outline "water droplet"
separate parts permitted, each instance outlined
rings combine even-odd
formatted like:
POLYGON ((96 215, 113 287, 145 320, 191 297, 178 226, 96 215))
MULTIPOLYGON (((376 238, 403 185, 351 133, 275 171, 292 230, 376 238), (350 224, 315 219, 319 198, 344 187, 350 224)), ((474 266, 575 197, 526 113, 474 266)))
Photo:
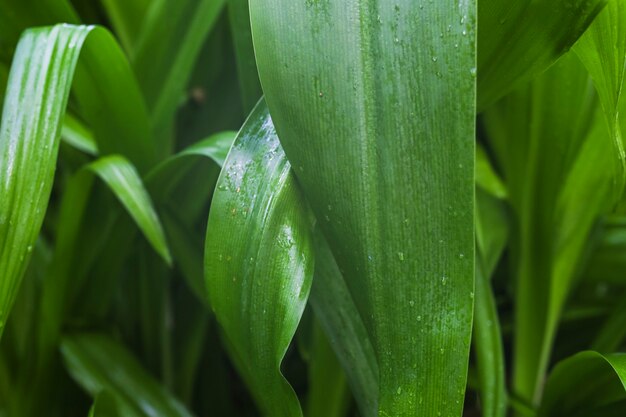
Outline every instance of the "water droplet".
POLYGON ((396 44, 400 43, 399 37, 398 39, 397 36, 394 40, 394 41, 396 44))
POLYGON ((330 218, 327 214, 325 217, 325 220, 328 222, 330 222, 330 218))
POLYGON ((304 172, 304 167, 303 166, 299 166, 299 170, 300 172, 304 172))
POLYGON ((417 316, 417 321, 422 321, 422 316, 420 315, 417 316))
POLYGON ((233 275, 232 281, 235 282, 237 281, 237 278, 234 276, 233 275))
POLYGON ((329 211, 332 211, 332 205, 329 204, 327 207, 329 211))
POLYGON ((448 278, 446 275, 443 275, 441 279, 441 284, 445 286, 447 284, 448 278))
POLYGON ((470 292, 470 298, 473 299, 474 299, 475 296, 474 292, 470 292))
POLYGON ((415 304, 414 300, 410 300, 409 303, 412 308, 415 304))
POLYGON ((400 261, 404 261, 404 253, 402 252, 398 252, 397 254, 398 258, 400 261))
POLYGON ((320 91, 319 93, 319 97, 322 98, 324 95, 324 93, 320 91))
POLYGON ((218 258, 219 261, 223 261, 223 256, 224 255, 220 254, 219 253, 218 258))
POLYGON ((27 252, 30 253, 33 251, 33 246, 31 245, 30 244, 27 248, 27 252))
POLYGON ((433 56, 432 59, 433 62, 437 62, 438 61, 438 57, 437 56, 433 56))
POLYGON ((440 353, 443 355, 445 353, 445 349, 444 348, 440 348, 440 353))
POLYGON ((410 221, 407 217, 404 221, 404 222, 407 226, 410 222, 410 221))
POLYGON ((460 253, 459 256, 460 259, 464 259, 464 256, 466 256, 462 253, 460 253))
POLYGON ((471 69, 470 67, 470 73, 472 77, 476 77, 477 75, 477 71, 476 67, 472 67, 471 69))
POLYGON ((467 31, 465 30, 463 30, 462 33, 463 36, 466 36, 467 35, 467 31))
POLYGON ((402 391, 402 389, 403 388, 399 387, 397 389, 397 394, 400 395, 401 395, 402 391))

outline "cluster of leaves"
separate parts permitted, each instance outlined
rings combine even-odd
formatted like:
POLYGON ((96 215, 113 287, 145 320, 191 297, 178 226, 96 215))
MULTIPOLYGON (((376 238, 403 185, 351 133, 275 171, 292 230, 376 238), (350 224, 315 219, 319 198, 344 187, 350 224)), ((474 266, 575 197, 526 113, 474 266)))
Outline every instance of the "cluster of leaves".
POLYGON ((626 213, 624 209, 626 100, 621 93, 626 65, 626 0, 302 0, 0 0, 0 92, 3 96, 0 141, 0 416, 121 416, 262 415, 275 417, 414 416, 623 416, 626 411, 626 356, 615 353, 626 347, 626 213))

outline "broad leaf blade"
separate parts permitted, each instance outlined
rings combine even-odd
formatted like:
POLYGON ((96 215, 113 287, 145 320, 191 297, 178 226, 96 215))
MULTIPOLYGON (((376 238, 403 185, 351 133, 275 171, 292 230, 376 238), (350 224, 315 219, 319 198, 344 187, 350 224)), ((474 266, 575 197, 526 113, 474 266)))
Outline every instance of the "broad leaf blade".
POLYGON ((210 303, 231 347, 231 354, 264 415, 291 417, 302 414, 297 397, 280 372, 280 363, 294 334, 307 300, 313 271, 313 252, 309 214, 278 140, 266 106, 262 100, 251 114, 236 139, 221 173, 212 203, 208 223, 205 256, 205 277, 210 303))
POLYGON ((287 0, 250 0, 253 35, 261 82, 282 144, 342 271, 370 335, 379 363, 380 375, 379 416, 456 415, 461 414, 471 331, 474 260, 473 211, 474 188, 475 48, 476 2, 444 0, 421 5, 413 0, 389 1, 334 0, 294 2, 287 0))

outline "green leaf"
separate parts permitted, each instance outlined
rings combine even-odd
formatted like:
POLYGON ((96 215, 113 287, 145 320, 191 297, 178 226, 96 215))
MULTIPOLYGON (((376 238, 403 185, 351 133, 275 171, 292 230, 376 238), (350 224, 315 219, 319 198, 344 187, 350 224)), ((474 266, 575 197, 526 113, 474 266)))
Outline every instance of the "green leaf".
POLYGON ((94 129, 99 149, 105 154, 117 150, 144 168, 152 162, 153 148, 148 136, 147 119, 142 111, 142 101, 125 59, 109 33, 102 28, 64 25, 27 30, 20 41, 11 70, 0 131, 0 166, 4 167, 0 173, 0 195, 7 196, 0 203, 0 270, 0 332, 3 327, 44 217, 53 181, 63 119, 75 68, 76 72, 74 90, 81 111, 94 129), (101 84, 91 83, 96 78, 101 84))
POLYGON ((494 295, 491 288, 491 276, 506 244, 508 235, 508 226, 502 203, 480 189, 477 189, 476 235, 477 235, 475 306, 474 315, 473 344, 476 354, 476 364, 478 375, 482 413, 483 417, 505 417, 507 410, 506 375, 503 342, 497 308, 494 295))
POLYGON ((362 415, 366 417, 376 417, 378 413, 378 364, 366 328, 332 254, 322 234, 318 231, 315 235, 316 249, 316 260, 315 273, 309 301, 312 306, 316 316, 346 374, 352 392, 362 415))
POLYGON ((520 88, 485 113, 484 118, 489 140, 499 165, 503 171, 513 215, 511 254, 517 285, 515 296, 516 325, 514 329, 513 391, 524 400, 537 404, 541 396, 541 386, 548 364, 553 341, 563 305, 574 284, 581 257, 586 247, 590 230, 598 216, 611 205, 608 190, 616 173, 612 168, 597 169, 616 155, 605 125, 601 119, 599 124, 595 106, 597 102, 585 69, 574 54, 566 54, 558 63, 527 86, 520 88))
MULTIPOLYGON (((595 84, 606 119, 610 134, 614 140, 617 158, 610 158, 617 170, 621 170, 621 178, 617 181, 619 190, 617 192, 621 193, 626 177, 626 156, 622 136, 622 131, 626 126, 626 118, 621 117, 624 121, 620 130, 619 118, 620 100, 626 67, 626 0, 612 0, 577 43, 574 49, 587 69, 595 84)), ((622 108, 626 111, 626 100, 623 100, 622 108)))
POLYGON ((344 275, 373 345, 379 363, 380 379, 379 416, 461 415, 465 387, 473 307, 474 249, 473 225, 476 44, 476 2, 444 0, 421 5, 412 0, 388 1, 327 0, 294 2, 287 0, 250 0, 250 8, 254 42, 261 83, 283 147, 344 275))
POLYGON ((229 343, 231 354, 259 407, 264 415, 290 417, 302 415, 297 396, 280 372, 280 364, 294 334, 308 298, 313 270, 314 255, 309 214, 278 140, 266 106, 262 100, 251 114, 239 133, 224 165, 211 206, 207 229, 205 252, 205 277, 210 303, 229 343))
POLYGON ((118 409, 117 398, 107 390, 101 392, 97 395, 88 417, 122 417, 118 409))
POLYGON ((228 9, 232 35, 241 91, 243 107, 246 113, 252 109, 262 95, 254 51, 251 31, 249 9, 249 4, 248 0, 228 0, 228 9))
POLYGON ((90 164, 87 168, 102 179, 110 188, 135 221, 157 253, 164 259, 166 263, 171 264, 171 255, 157 214, 137 172, 129 162, 121 156, 111 155, 100 159, 90 164))
POLYGON ((133 66, 138 77, 151 114, 153 130, 158 133, 160 142, 159 150, 170 151, 164 140, 169 140, 167 136, 181 97, 189 79, 195 62, 207 35, 215 23, 223 7, 225 0, 159 0, 151 3, 137 40, 136 52, 133 56, 133 66))
POLYGON ((122 345, 105 335, 85 333, 67 336, 63 339, 61 346, 61 353, 71 376, 88 392, 94 397, 104 389, 117 397, 120 415, 132 417, 191 417, 191 415, 180 402, 169 393, 144 370, 130 353, 122 345))
POLYGON ((166 200, 170 195, 173 189, 179 185, 185 174, 189 172, 193 166, 192 162, 200 157, 212 161, 217 167, 222 167, 236 135, 236 132, 228 131, 217 133, 192 145, 179 153, 170 157, 158 165, 149 172, 146 178, 146 182, 152 194, 158 200, 166 200))
POLYGON ((575 43, 609 1, 605 0, 520 0, 513 2, 498 0, 482 0, 477 3, 480 29, 478 36, 478 108, 482 111, 514 88, 521 85, 549 67, 575 43))
POLYGON ((142 24, 150 4, 150 0, 100 0, 101 3, 121 44, 127 53, 132 55, 134 51, 142 26, 142 24))
POLYGON ((318 323, 314 321, 313 330, 313 342, 311 358, 309 362, 309 392, 307 400, 307 417, 346 417, 348 409, 350 397, 345 375, 337 360, 334 352, 318 323))
POLYGON ((62 139, 67 143, 77 149, 90 155, 97 155, 98 151, 97 144, 92 132, 81 122, 75 117, 70 114, 66 114, 63 124, 62 131, 62 139))
POLYGON ((613 405, 618 407, 622 414, 609 414, 613 415, 623 415, 626 409, 626 354, 612 354, 604 355, 591 351, 585 351, 577 354, 557 364, 546 383, 544 399, 536 417, 548 417, 573 416, 577 417, 596 416, 608 416, 608 413, 594 413, 595 408, 613 405))

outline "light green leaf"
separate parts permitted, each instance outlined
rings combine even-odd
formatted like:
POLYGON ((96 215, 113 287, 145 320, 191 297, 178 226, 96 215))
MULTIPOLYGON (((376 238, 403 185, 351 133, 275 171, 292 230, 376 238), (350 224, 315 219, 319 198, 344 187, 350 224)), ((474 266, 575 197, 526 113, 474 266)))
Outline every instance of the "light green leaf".
POLYGON ((65 25, 27 30, 20 41, 11 70, 0 132, 0 195, 7 196, 0 203, 0 272, 0 333, 11 306, 44 217, 53 181, 63 119, 75 68, 76 72, 74 91, 82 113, 92 126, 100 149, 104 153, 119 151, 144 168, 151 163, 153 151, 141 98, 124 57, 109 33, 102 28, 65 25), (90 81, 97 80, 108 87, 100 88, 90 81))
POLYGON ((125 347, 107 336, 99 334, 89 334, 85 333, 68 336, 63 339, 61 346, 61 352, 69 372, 79 385, 94 397, 104 390, 108 391, 117 398, 120 415, 131 417, 192 417, 185 407, 147 373, 125 347))
POLYGON ((135 221, 157 253, 169 264, 171 264, 171 257, 161 225, 157 214, 137 172, 127 160, 117 155, 111 155, 100 159, 90 164, 87 168, 102 179, 110 188, 135 221))
POLYGON ((552 417, 571 416, 578 417, 623 415, 626 409, 626 354, 612 354, 604 355, 591 351, 585 351, 577 354, 557 364, 546 383, 544 399, 536 417, 552 417), (618 407, 620 414, 599 413, 595 409, 612 405, 618 407))
POLYGON ((314 256, 309 213, 282 151, 266 106, 262 100, 251 114, 238 135, 222 170, 212 202, 208 223, 205 253, 205 277, 210 303, 229 343, 231 354, 264 416, 293 417, 302 415, 297 396, 280 372, 280 364, 294 334, 307 300, 312 278, 314 256))
POLYGON ((483 147, 478 144, 476 148, 475 175, 476 185, 485 191, 498 198, 503 199, 507 197, 507 191, 502 181, 495 172, 487 156, 483 147))
POLYGON ((578 40, 609 0, 519 0, 515 1, 491 0, 482 0, 477 3, 480 29, 478 37, 478 109, 482 111, 509 92, 548 68, 578 40))
POLYGON ((254 44, 261 82, 280 140, 341 269, 370 336, 379 363, 380 377, 379 416, 460 415, 464 396, 473 310, 474 238, 473 230, 476 45, 476 2, 443 0, 421 4, 412 0, 334 0, 294 2, 289 0, 250 0, 254 44))
POLYGON ((70 114, 66 114, 63 124, 62 131, 62 139, 68 144, 81 151, 94 156, 98 154, 97 144, 92 132, 80 121, 74 116, 70 114))

